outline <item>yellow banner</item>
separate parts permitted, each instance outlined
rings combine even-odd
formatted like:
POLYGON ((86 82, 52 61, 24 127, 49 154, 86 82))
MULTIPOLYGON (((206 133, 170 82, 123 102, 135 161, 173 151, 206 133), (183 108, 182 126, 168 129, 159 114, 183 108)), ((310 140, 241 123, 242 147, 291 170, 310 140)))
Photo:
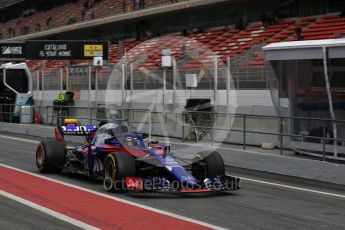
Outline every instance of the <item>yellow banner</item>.
POLYGON ((87 57, 97 57, 95 56, 102 57, 103 55, 103 45, 84 45, 84 56, 87 57))

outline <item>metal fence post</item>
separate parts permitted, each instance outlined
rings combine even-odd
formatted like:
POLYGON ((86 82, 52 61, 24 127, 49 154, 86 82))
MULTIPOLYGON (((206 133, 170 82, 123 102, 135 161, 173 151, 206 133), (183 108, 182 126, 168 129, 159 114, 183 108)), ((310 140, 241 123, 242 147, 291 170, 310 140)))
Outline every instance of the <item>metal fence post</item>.
POLYGON ((237 85, 237 90, 240 89, 240 82, 241 80, 239 68, 237 66, 237 83, 236 81, 237 85))
MULTIPOLYGON (((37 70, 37 73, 36 78, 37 76, 36 85, 36 91, 37 89, 36 94, 36 100, 38 100, 39 96, 39 91, 40 77, 40 70, 37 70)), ((40 101, 42 102, 42 97, 40 101)))
POLYGON ((246 115, 243 115, 243 150, 246 150, 246 115))
POLYGON ((41 90, 42 88, 41 97, 41 101, 43 104, 44 94, 44 77, 45 79, 44 75, 44 71, 42 69, 41 74, 41 83, 42 85, 41 90))
POLYGON ((91 73, 91 66, 89 66, 87 67, 88 71, 88 102, 90 118, 90 124, 92 124, 92 116, 91 101, 92 84, 91 73))
POLYGON ((99 86, 98 77, 98 69, 99 68, 95 67, 95 104, 97 107, 98 103, 98 90, 99 86))
POLYGON ((60 68, 60 94, 63 90, 63 68, 60 68))
POLYGON ((92 86, 91 71, 91 66, 89 66, 87 67, 88 73, 88 106, 91 107, 91 98, 92 86))
MULTIPOLYGON (((130 102, 128 103, 132 104, 133 98, 134 82, 134 72, 133 74, 134 68, 133 63, 131 63, 130 66, 130 102)), ((132 109, 132 106, 131 107, 132 109)))
POLYGON ((279 127, 280 133, 280 155, 283 155, 283 117, 280 117, 280 129, 279 127))
POLYGON ((323 149, 323 161, 326 161, 326 147, 325 140, 323 137, 322 141, 323 149))
POLYGON ((124 63, 122 63, 121 66, 121 115, 123 119, 124 117, 124 108, 126 100, 125 93, 126 93, 125 90, 126 90, 125 87, 125 82, 126 74, 125 76, 126 67, 124 63))
MULTIPOLYGON (((49 107, 47 105, 46 110, 46 124, 49 124, 48 119, 49 121, 49 113, 48 115, 49 111, 49 107)), ((52 119, 53 119, 53 115, 55 114, 52 114, 52 119)), ((52 121, 51 123, 53 123, 53 120, 52 121)))
POLYGON ((163 116, 164 122, 166 122, 165 105, 165 100, 166 88, 166 84, 167 72, 166 68, 163 68, 163 89, 162 102, 163 112, 163 116))
POLYGON ((182 142, 185 143, 185 116, 183 112, 182 113, 182 142))
POLYGON ((13 116, 12 106, 8 106, 10 107, 10 115, 9 113, 10 117, 10 123, 14 122, 13 121, 13 117, 12 114, 13 116))
POLYGON ((323 135, 322 139, 323 151, 323 161, 326 161, 326 140, 325 142, 326 134, 326 124, 327 126, 325 119, 323 122, 323 135))
MULTIPOLYGON (((212 136, 211 137, 211 145, 214 146, 214 126, 212 126, 211 129, 212 136)), ((214 116, 214 115, 215 114, 211 115, 214 116)))
POLYGON ((152 115, 150 110, 149 113, 149 117, 148 115, 149 119, 149 140, 151 143, 152 137, 152 124, 151 119, 152 115))
POLYGON ((69 71, 67 67, 66 70, 66 91, 69 91, 69 71))
POLYGON ((228 57, 227 60, 227 67, 226 78, 227 76, 226 83, 227 99, 226 109, 226 113, 228 113, 230 109, 229 110, 230 106, 230 97, 229 99, 230 95, 231 81, 231 66, 230 57, 228 57))
POLYGON ((217 97, 218 81, 218 60, 216 56, 214 59, 214 87, 213 91, 214 90, 213 94, 214 100, 214 109, 216 109, 217 103, 217 97))
POLYGON ((173 65, 173 104, 175 109, 176 97, 175 99, 176 95, 176 83, 177 85, 176 80, 177 69, 176 65, 177 67, 176 61, 174 58, 172 63, 173 65))

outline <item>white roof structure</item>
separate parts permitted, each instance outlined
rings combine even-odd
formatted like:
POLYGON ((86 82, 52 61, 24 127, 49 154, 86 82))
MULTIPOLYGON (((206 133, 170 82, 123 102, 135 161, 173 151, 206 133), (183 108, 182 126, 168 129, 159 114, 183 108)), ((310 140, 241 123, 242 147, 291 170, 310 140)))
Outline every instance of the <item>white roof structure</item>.
POLYGON ((269 50, 282 49, 301 48, 307 48, 324 47, 345 46, 345 38, 341 38, 339 39, 335 39, 317 40, 297 41, 290 42, 286 42, 272 43, 263 47, 264 52, 265 51, 269 50))
POLYGON ((265 60, 291 60, 314 59, 322 59, 322 48, 326 47, 328 51, 328 58, 345 58, 345 38, 341 38, 339 39, 313 40, 302 41, 284 42, 274 43, 264 46, 263 49, 265 53, 265 60))

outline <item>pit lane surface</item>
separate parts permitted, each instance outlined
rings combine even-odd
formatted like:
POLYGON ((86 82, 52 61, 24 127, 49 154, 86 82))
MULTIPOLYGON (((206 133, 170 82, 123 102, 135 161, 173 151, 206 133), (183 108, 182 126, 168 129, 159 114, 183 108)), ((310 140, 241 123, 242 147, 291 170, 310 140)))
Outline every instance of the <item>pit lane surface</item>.
MULTIPOLYGON (((133 193, 110 195, 140 204, 145 205, 226 228, 235 229, 342 229, 345 225, 345 220, 342 216, 345 209, 345 197, 338 197, 331 194, 345 195, 345 191, 341 187, 313 181, 308 181, 239 169, 231 169, 232 173, 245 177, 269 183, 261 183, 246 180, 242 181, 242 191, 216 194, 195 194, 191 195, 165 194, 139 194, 133 193), (307 191, 299 190, 293 188, 300 188, 326 192, 330 194, 320 194, 307 191), (277 183, 292 186, 291 188, 274 185, 277 183)), ((33 140, 28 142, 5 137, 0 135, 0 163, 24 170, 36 174, 35 158, 36 138, 19 136, 18 137, 33 140)), ((46 220, 47 226, 68 226, 68 224, 21 205, 17 204, 13 206, 20 214, 6 219, 9 229, 20 219, 25 220, 28 226, 36 226, 41 221, 40 217, 46 220), (26 219, 19 218, 25 215, 26 219)), ((105 193, 100 182, 92 181, 82 176, 61 174, 62 175, 44 175, 51 178, 99 192, 105 193)), ((0 220, 6 215, 6 205, 0 207, 0 220)), ((0 204, 14 203, 0 196, 0 204)))
POLYGON ((80 229, 75 226, 65 222, 57 219, 52 216, 30 208, 25 205, 19 203, 10 199, 0 196, 0 229, 19 229, 24 230, 35 229, 39 230, 48 229, 54 230, 75 229, 80 229))

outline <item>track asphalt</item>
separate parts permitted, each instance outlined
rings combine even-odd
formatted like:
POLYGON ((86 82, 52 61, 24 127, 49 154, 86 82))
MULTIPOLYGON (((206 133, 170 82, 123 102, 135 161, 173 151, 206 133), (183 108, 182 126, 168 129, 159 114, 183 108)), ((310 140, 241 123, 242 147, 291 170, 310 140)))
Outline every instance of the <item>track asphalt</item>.
MULTIPOLYGON (((101 182, 93 181, 83 176, 73 175, 63 173, 58 175, 42 175, 46 177, 85 188, 97 192, 108 195, 141 205, 147 206, 228 229, 262 229, 266 230, 289 229, 344 229, 345 221, 342 217, 345 209, 345 189, 336 185, 288 177, 236 168, 229 168, 229 173, 245 178, 242 182, 242 190, 235 192, 230 192, 214 194, 140 194, 136 193, 118 194, 110 194, 104 191, 101 182)), ((0 229, 75 229, 75 226, 4 197, 0 195, 0 229)), ((4 133, 0 134, 0 163, 32 173, 39 174, 35 164, 35 151, 37 138, 17 135, 13 137, 28 139, 29 141, 3 137, 11 135, 4 133)), ((5 182, 0 177, 0 184, 5 182)), ((177 148, 182 146, 171 146, 177 148)))

